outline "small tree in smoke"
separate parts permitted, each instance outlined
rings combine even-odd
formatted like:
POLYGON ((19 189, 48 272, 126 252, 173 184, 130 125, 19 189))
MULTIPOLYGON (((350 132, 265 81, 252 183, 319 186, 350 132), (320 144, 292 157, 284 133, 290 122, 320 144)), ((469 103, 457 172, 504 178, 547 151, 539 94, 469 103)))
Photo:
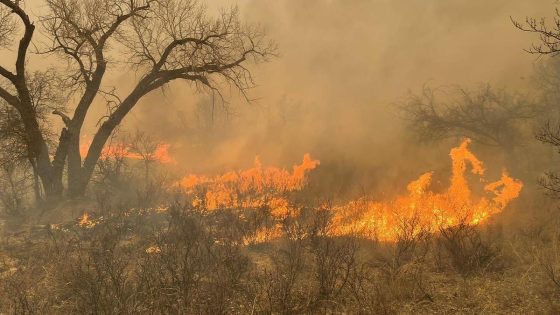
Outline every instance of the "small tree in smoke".
POLYGON ((504 90, 496 90, 487 85, 474 90, 468 90, 460 87, 435 89, 425 86, 420 94, 411 94, 406 101, 401 104, 400 108, 405 118, 414 132, 423 140, 430 141, 448 138, 455 138, 468 137, 481 144, 498 147, 509 153, 516 147, 524 145, 527 137, 528 122, 538 116, 539 110, 535 103, 526 96, 514 94, 504 90))
MULTIPOLYGON (((537 68, 537 82, 543 93, 543 100, 548 106, 547 113, 549 118, 536 134, 537 140, 560 149, 560 123, 558 120, 559 106, 557 101, 560 94, 560 68, 556 59, 560 51, 560 10, 556 9, 552 23, 548 23, 545 18, 539 18, 527 17, 523 23, 512 19, 514 26, 519 30, 537 35, 540 39, 525 51, 540 56, 551 56, 553 59, 547 61, 544 67, 537 68)), ((560 198, 560 175, 555 172, 548 172, 545 177, 540 179, 540 183, 553 197, 560 198)))
MULTIPOLYGON (((19 176, 21 172, 28 173, 37 169, 33 159, 28 158, 30 157, 27 145, 27 141, 21 120, 19 114, 10 106, 0 101, 0 166, 5 172, 6 177, 8 173, 14 176, 19 176)), ((28 178, 30 182, 33 181, 33 185, 36 201, 39 202, 42 200, 42 192, 40 186, 39 179, 36 175, 31 178, 28 178)), ((34 176, 37 173, 33 172, 34 176)))
POLYGON ((5 162, 0 165, 0 215, 15 216, 22 216, 26 207, 27 194, 29 191, 29 169, 24 167, 16 161, 12 162, 5 162))
POLYGON ((150 178, 150 169, 152 164, 157 160, 156 151, 160 144, 147 134, 139 130, 132 136, 131 141, 130 148, 131 152, 138 154, 143 164, 144 168, 144 179, 147 183, 150 178))
POLYGON ((83 194, 107 141, 126 116, 144 96, 175 81, 182 81, 211 90, 220 95, 219 84, 225 82, 243 93, 253 85, 251 73, 247 67, 250 61, 265 61, 276 52, 274 45, 268 41, 260 28, 241 23, 237 9, 222 11, 218 17, 211 19, 204 5, 195 0, 90 0, 82 1, 60 0, 45 0, 46 13, 39 18, 41 30, 48 43, 40 46, 39 53, 56 56, 62 65, 52 65, 55 70, 30 72, 28 55, 34 39, 36 26, 26 10, 19 5, 19 1, 0 0, 0 48, 10 49, 17 45, 13 69, 0 65, 0 97, 18 113, 25 136, 27 151, 47 197, 57 200, 63 193, 63 170, 67 169, 69 196, 78 196, 83 194), (62 83, 57 87, 47 86, 52 91, 69 91, 67 107, 52 109, 52 113, 61 117, 64 124, 57 141, 51 143, 48 132, 40 126, 46 121, 39 115, 34 97, 44 97, 42 93, 37 94, 31 78, 50 74, 62 83), (79 150, 82 127, 97 96, 108 98, 106 116, 101 117, 91 145, 86 155, 82 157, 79 150), (136 81, 130 91, 117 90, 104 84, 103 79, 110 70, 123 72, 134 71, 136 81), (19 35, 19 42, 15 46, 14 41, 19 35))
POLYGON ((539 101, 542 105, 544 110, 546 111, 546 115, 549 119, 553 117, 560 117, 560 108, 558 105, 560 101, 560 58, 550 58, 536 63, 534 74, 532 78, 532 82, 540 97, 539 101))

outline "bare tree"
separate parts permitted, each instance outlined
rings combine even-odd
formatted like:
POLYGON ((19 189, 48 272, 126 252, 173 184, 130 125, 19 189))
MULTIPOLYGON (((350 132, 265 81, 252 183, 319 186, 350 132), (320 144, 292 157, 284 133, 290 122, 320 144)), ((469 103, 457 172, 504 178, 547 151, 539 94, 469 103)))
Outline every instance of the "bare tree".
POLYGON ((29 191, 29 179, 28 168, 22 167, 22 164, 17 161, 11 161, 0 164, 0 210, 1 208, 0 214, 4 214, 10 216, 22 216, 26 204, 27 194, 29 191))
POLYGON ((150 176, 150 167, 157 159, 156 153, 158 148, 160 144, 154 140, 151 136, 137 129, 131 140, 130 148, 131 152, 137 154, 142 161, 144 165, 144 179, 145 183, 148 183, 150 176))
MULTIPOLYGON (((556 123, 552 123, 548 120, 543 126, 536 134, 536 138, 543 143, 550 145, 558 149, 560 154, 560 124, 556 123)), ((550 171, 545 174, 545 176, 539 179, 539 183, 547 192, 550 196, 556 198, 560 198, 560 175, 556 172, 550 171)))
MULTIPOLYGON (((35 198, 38 203, 42 200, 42 194, 37 169, 36 160, 32 158, 33 154, 30 150, 28 137, 19 112, 11 105, 0 99, 0 145, 2 148, 2 153, 0 156, 0 163, 3 167, 8 164, 15 165, 20 169, 31 168, 33 175, 35 198)), ((45 136, 45 140, 51 145, 54 143, 55 135, 50 128, 47 122, 47 117, 51 111, 59 111, 63 109, 56 105, 60 103, 61 95, 56 92, 57 81, 52 70, 41 72, 37 71, 29 75, 29 84, 31 91, 31 98, 33 109, 40 123, 39 127, 41 131, 45 136)))
POLYGON ((164 87, 172 81, 183 81, 220 93, 220 84, 226 82, 243 93, 254 85, 251 74, 247 66, 250 61, 265 61, 275 53, 275 48, 259 27, 242 24, 236 8, 221 12, 217 18, 210 17, 205 7, 196 0, 45 0, 47 13, 39 18, 44 35, 49 41, 46 49, 39 49, 40 53, 57 56, 67 67, 56 67, 59 72, 57 76, 72 94, 68 99, 69 115, 62 110, 53 110, 52 113, 61 117, 65 126, 60 133, 58 143, 51 145, 41 125, 41 120, 33 106, 33 91, 27 69, 28 57, 36 26, 18 1, 0 0, 0 27, 0 42, 3 48, 9 48, 14 38, 20 34, 13 70, 0 65, 0 76, 6 81, 0 83, 0 97, 19 112, 26 137, 29 154, 35 165, 46 195, 56 200, 63 194, 62 175, 66 164, 68 172, 68 195, 79 196, 83 194, 104 146, 115 129, 144 96, 153 91, 164 87), (108 114, 101 119, 86 156, 80 156, 80 135, 83 124, 97 95, 108 99, 108 114), (130 91, 118 91, 102 84, 108 70, 121 71, 133 71, 138 79, 130 91))
POLYGON ((538 116, 539 108, 527 97, 510 93, 504 90, 494 90, 489 86, 485 86, 473 91, 458 87, 449 89, 433 89, 426 86, 419 95, 413 94, 399 106, 410 126, 422 140, 437 140, 452 137, 469 137, 481 144, 500 147, 509 153, 514 147, 523 145, 527 134, 527 122, 538 116))
POLYGON ((552 110, 556 115, 560 109, 557 105, 560 100, 560 58, 548 58, 548 59, 539 61, 535 65, 534 73, 531 79, 531 82, 536 90, 539 92, 541 98, 540 102, 546 104, 548 110, 552 110))
MULTIPOLYGON (((537 140, 550 145, 556 148, 560 148, 560 122, 552 122, 558 119, 559 110, 557 101, 560 89, 560 69, 556 59, 547 60, 546 66, 537 69, 537 78, 536 82, 543 93, 543 101, 548 104, 547 113, 549 118, 536 134, 537 140)), ((512 19, 514 26, 520 30, 535 34, 539 37, 538 43, 533 43, 530 48, 525 50, 529 53, 541 56, 547 56, 556 57, 560 51, 560 10, 556 9, 552 22, 549 24, 545 18, 537 18, 527 17, 524 23, 512 19)), ((548 172, 545 177, 540 179, 540 183, 553 197, 560 198, 560 174, 553 172, 548 172)))
POLYGON ((520 22, 512 18, 512 22, 516 28, 522 31, 533 33, 539 36, 539 41, 535 43, 529 48, 526 51, 533 54, 542 55, 549 55, 556 56, 560 51, 560 10, 556 8, 552 23, 548 23, 545 18, 540 18, 526 17, 525 22, 520 22))

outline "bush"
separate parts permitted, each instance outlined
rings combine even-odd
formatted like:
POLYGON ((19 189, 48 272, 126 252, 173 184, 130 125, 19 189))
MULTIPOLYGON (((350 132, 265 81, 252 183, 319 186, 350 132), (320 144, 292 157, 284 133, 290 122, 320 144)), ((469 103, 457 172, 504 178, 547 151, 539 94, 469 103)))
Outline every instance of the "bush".
MULTIPOLYGON (((438 237, 436 241, 439 260, 443 259, 457 272, 463 277, 467 277, 488 270, 497 270, 502 269, 504 263, 500 259, 500 249, 494 244, 483 241, 480 233, 475 226, 469 225, 465 223, 461 223, 455 226, 440 229, 438 237)), ((440 261, 440 265, 445 263, 440 261)))

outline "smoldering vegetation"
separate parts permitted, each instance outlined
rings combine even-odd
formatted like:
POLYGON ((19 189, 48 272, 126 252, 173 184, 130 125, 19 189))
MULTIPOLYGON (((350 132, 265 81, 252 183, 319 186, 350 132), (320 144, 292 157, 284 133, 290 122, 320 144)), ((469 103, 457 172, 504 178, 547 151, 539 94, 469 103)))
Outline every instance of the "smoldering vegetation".
MULTIPOLYGON (((94 169, 84 195, 47 204, 19 112, 4 102, 0 103, 0 314, 519 314, 524 313, 555 314, 560 312, 560 177, 558 168, 560 143, 560 57, 556 57, 560 30, 524 16, 555 16, 550 4, 495 0, 485 3, 428 1, 406 5, 388 1, 239 1, 242 20, 261 22, 280 47, 279 56, 269 64, 248 67, 259 85, 243 96, 233 87, 199 93, 199 86, 187 89, 175 82, 147 96, 110 138, 94 169), (497 214, 478 222, 468 218, 429 229, 416 217, 391 213, 398 223, 390 228, 393 238, 390 242, 357 231, 340 235, 333 232, 339 223, 336 209, 351 203, 368 209, 367 201, 393 204, 401 196, 407 196, 407 186, 425 172, 434 171, 428 191, 444 194, 450 182, 449 150, 466 138, 472 139, 471 150, 484 162, 485 182, 467 169, 465 179, 472 184, 474 199, 485 195, 486 179, 499 178, 503 171, 523 183, 523 190, 497 214), (273 171, 255 166, 258 172, 281 178, 279 192, 249 176, 249 186, 222 187, 228 176, 237 178, 253 164, 256 155, 264 165, 278 166, 273 171), (304 152, 321 161, 294 185, 290 181, 304 152), (540 57, 536 61, 523 47, 540 57)), ((55 72, 46 71, 28 77, 37 92, 36 114, 47 145, 57 146, 66 95, 50 94, 60 86, 55 72)), ((94 100, 92 110, 101 120, 85 119, 83 145, 119 100, 107 92, 94 100)), ((124 74, 112 73, 107 79, 117 90, 130 85, 134 70, 124 74)), ((4 33, 0 31, 0 47, 4 46, 4 33)), ((0 23, 0 30, 13 27, 0 23)), ((60 176, 69 177, 67 169, 60 176)))

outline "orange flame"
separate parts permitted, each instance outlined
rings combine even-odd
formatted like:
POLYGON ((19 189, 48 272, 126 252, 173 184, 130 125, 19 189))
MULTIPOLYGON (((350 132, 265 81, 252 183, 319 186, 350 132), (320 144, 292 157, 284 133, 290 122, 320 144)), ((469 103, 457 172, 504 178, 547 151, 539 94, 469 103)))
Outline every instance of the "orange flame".
POLYGON ((84 212, 80 219, 78 223, 79 226, 83 228, 92 228, 98 223, 91 220, 89 214, 86 212, 84 212))
POLYGON ((274 167, 264 168, 258 157, 255 160, 254 167, 240 171, 233 171, 213 177, 190 175, 183 178, 179 184, 188 194, 195 196, 192 204, 196 207, 203 207, 207 210, 211 211, 219 209, 244 208, 258 208, 269 207, 275 217, 284 217, 288 215, 291 209, 288 201, 283 195, 288 192, 301 190, 306 185, 308 172, 316 168, 321 162, 311 159, 310 154, 305 154, 303 161, 300 165, 295 165, 292 172, 274 167))
POLYGON ((355 234, 384 241, 394 241, 402 231, 403 227, 413 223, 417 234, 421 231, 435 232, 439 229, 448 227, 463 223, 475 225, 486 221, 489 217, 502 211, 510 202, 518 197, 523 186, 522 182, 511 178, 504 169, 501 179, 485 186, 485 191, 494 194, 493 198, 483 197, 477 199, 472 197, 472 193, 465 175, 469 164, 471 168, 471 172, 482 177, 484 173, 483 163, 476 158, 468 149, 471 140, 465 139, 460 146, 451 150, 452 168, 451 183, 447 191, 438 194, 428 190, 431 183, 432 173, 425 173, 408 185, 408 195, 400 196, 389 202, 377 202, 364 198, 333 208, 334 215, 330 227, 330 233, 334 235, 342 235, 355 234))
POLYGON ((293 166, 292 172, 274 167, 264 167, 257 156, 253 167, 242 171, 233 171, 213 177, 190 175, 186 176, 180 181, 179 185, 186 193, 192 197, 192 206, 207 211, 214 211, 220 209, 267 209, 277 222, 272 228, 260 228, 251 235, 246 236, 242 242, 246 245, 260 243, 281 237, 282 233, 281 221, 290 216, 296 216, 300 210, 288 200, 286 193, 303 189, 307 182, 307 174, 319 165, 320 161, 312 159, 309 154, 305 154, 301 164, 293 166))
MULTIPOLYGON (((130 159, 139 160, 147 159, 151 161, 156 161, 165 164, 173 163, 176 161, 169 155, 169 144, 158 144, 153 152, 147 153, 145 156, 133 151, 130 145, 123 143, 117 143, 113 144, 106 144, 101 153, 101 160, 113 157, 122 157, 130 159)), ((92 142, 91 139, 85 138, 87 139, 82 139, 80 146, 80 153, 82 157, 86 156, 90 147, 92 142)))
MULTIPOLYGON (((362 198, 327 209, 332 215, 327 234, 335 236, 352 235, 384 241, 395 241, 405 228, 413 230, 408 233, 436 232, 440 229, 464 223, 476 225, 485 221, 491 216, 501 212, 510 202, 518 197, 523 186, 522 181, 511 178, 504 169, 500 180, 484 185, 484 191, 489 196, 474 197, 465 175, 468 168, 483 181, 484 165, 468 148, 471 141, 466 138, 459 146, 451 150, 452 170, 450 185, 447 190, 441 193, 436 193, 429 190, 432 180, 433 173, 429 171, 407 185, 408 194, 400 196, 390 201, 375 201, 369 198, 362 198)), ((297 216, 300 208, 291 203, 286 193, 303 189, 307 182, 308 173, 321 163, 317 160, 313 160, 307 153, 301 164, 294 166, 292 172, 274 167, 264 168, 257 157, 254 167, 238 172, 234 171, 213 177, 190 175, 183 178, 178 185, 192 198, 192 206, 209 212, 219 209, 268 209, 276 222, 271 228, 261 228, 243 240, 244 244, 251 244, 264 242, 283 236, 282 220, 290 216, 297 216)))
POLYGON ((79 224, 81 226, 86 226, 89 221, 89 214, 86 212, 85 211, 80 219, 79 224))

